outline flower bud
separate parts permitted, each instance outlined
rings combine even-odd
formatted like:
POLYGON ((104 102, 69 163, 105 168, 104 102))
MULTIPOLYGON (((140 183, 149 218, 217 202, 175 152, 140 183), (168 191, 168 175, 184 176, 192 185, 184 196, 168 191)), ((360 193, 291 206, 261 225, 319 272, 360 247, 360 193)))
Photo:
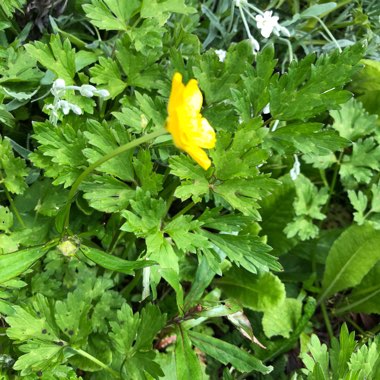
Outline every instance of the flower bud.
POLYGON ((79 89, 82 96, 88 97, 90 98, 94 96, 97 91, 95 87, 94 86, 85 84, 86 85, 82 85, 79 89))

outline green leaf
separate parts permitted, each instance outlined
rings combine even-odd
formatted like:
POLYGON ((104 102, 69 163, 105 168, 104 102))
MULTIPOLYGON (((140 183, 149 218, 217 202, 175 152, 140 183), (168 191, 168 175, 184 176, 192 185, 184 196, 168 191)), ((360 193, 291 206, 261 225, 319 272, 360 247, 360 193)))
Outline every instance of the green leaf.
POLYGON ((61 37, 57 34, 52 34, 51 36, 49 46, 39 41, 25 45, 25 48, 30 55, 48 69, 55 73, 57 77, 65 80, 67 84, 73 84, 73 79, 76 73, 75 60, 75 50, 71 48, 70 41, 67 39, 62 43, 61 37))
POLYGON ((158 332, 165 326, 166 320, 166 314, 162 314, 158 306, 153 304, 149 304, 142 309, 140 316, 139 332, 136 336, 136 343, 133 349, 144 351, 152 348, 152 343, 158 332))
MULTIPOLYGON (((237 90, 232 89, 233 103, 237 111, 243 122, 248 123, 252 118, 252 113, 257 116, 259 116, 263 109, 269 102, 269 86, 277 61, 274 57, 274 50, 273 45, 268 45, 256 55, 256 62, 255 69, 249 65, 242 76, 242 83, 237 90), (244 87, 244 91, 240 90, 244 87)), ((240 57, 238 55, 234 65, 241 65, 240 57)), ((249 46, 251 50, 253 48, 249 46)))
POLYGON ((154 169, 151 155, 149 150, 139 150, 137 157, 133 157, 133 166, 137 180, 138 184, 142 189, 143 191, 148 192, 154 196, 158 194, 162 190, 163 180, 163 175, 157 173, 154 169))
POLYGON ((200 260, 194 279, 192 283, 191 288, 186 294, 185 303, 190 307, 194 306, 198 302, 200 301, 203 294, 205 290, 210 284, 215 275, 215 274, 207 262, 207 260, 204 256, 200 260))
POLYGON ((322 220, 327 217, 321 212, 322 207, 327 201, 329 197, 327 188, 318 189, 308 178, 301 174, 300 174, 295 181, 296 192, 297 196, 293 203, 294 210, 296 214, 292 222, 288 224, 284 230, 284 231, 289 239, 297 235, 299 236, 301 240, 306 240, 310 238, 314 238, 318 235, 319 229, 313 222, 313 219, 322 220))
POLYGON ((95 248, 85 246, 81 245, 80 250, 87 258, 106 269, 131 275, 136 269, 140 269, 149 266, 157 264, 153 261, 148 260, 134 261, 130 261, 124 260, 116 256, 111 255, 104 252, 95 248))
POLYGON ((125 303, 117 313, 117 321, 110 322, 112 330, 110 337, 114 346, 122 355, 128 358, 128 367, 122 366, 122 370, 125 378, 138 379, 146 379, 145 373, 148 373, 156 379, 163 375, 162 371, 159 365, 154 361, 155 353, 152 349, 152 341, 160 330, 164 327, 166 320, 166 316, 161 313, 157 306, 149 304, 141 311, 141 318, 138 312, 133 314, 132 310, 129 305, 125 303))
POLYGON ((250 272, 255 273, 259 271, 277 270, 281 270, 281 265, 278 263, 277 258, 267 253, 272 249, 269 246, 262 242, 258 236, 244 235, 214 234, 204 230, 203 234, 207 237, 217 253, 219 252, 228 257, 230 261, 234 262, 237 266, 241 266, 250 272))
MULTIPOLYGON (((87 158, 91 165, 107 154, 130 141, 130 135, 124 127, 117 123, 110 126, 106 123, 102 124, 94 120, 89 120, 87 123, 87 131, 84 132, 84 135, 92 147, 83 149, 83 153, 87 158)), ((115 176, 124 181, 132 181, 134 178, 134 173, 132 163, 133 150, 129 150, 106 162, 99 166, 97 170, 113 176, 115 176)))
POLYGON ((242 82, 241 76, 252 63, 253 57, 251 45, 246 40, 230 47, 224 62, 220 62, 213 50, 206 51, 206 53, 199 57, 199 61, 193 69, 195 76, 199 81, 200 87, 205 94, 206 102, 209 104, 218 102, 230 98, 231 89, 237 89, 242 82))
POLYGON ((92 331, 92 327, 88 320, 89 312, 91 308, 91 300, 88 299, 88 295, 83 292, 82 288, 78 288, 73 292, 68 294, 66 300, 62 301, 58 300, 55 305, 55 318, 57 325, 66 337, 66 340, 73 344, 84 344, 87 338, 92 331))
POLYGON ((42 247, 38 247, 36 248, 29 248, 12 253, 5 254, 0 256, 0 284, 20 275, 30 267, 40 258, 45 255, 47 251, 42 247))
POLYGON ((162 111, 166 109, 166 104, 162 97, 153 98, 145 94, 141 94, 136 90, 132 98, 127 97, 123 98, 121 112, 114 112, 112 113, 121 124, 129 126, 135 133, 143 133, 145 128, 151 123, 158 127, 164 127, 166 115, 166 112, 162 111))
POLYGON ((35 211, 36 213, 47 216, 53 216, 57 215, 60 209, 65 205, 68 193, 62 186, 53 186, 51 180, 45 177, 44 179, 35 181, 20 197, 20 195, 15 198, 15 205, 19 213, 27 213, 35 211))
POLYGON ((339 172, 343 185, 348 188, 353 188, 357 186, 357 183, 369 184, 375 173, 380 171, 379 160, 380 162, 380 147, 373 137, 370 137, 363 140, 361 139, 353 143, 351 155, 344 155, 339 172))
POLYGON ((308 345, 308 349, 310 353, 304 353, 300 355, 308 371, 319 374, 316 379, 329 379, 329 358, 328 349, 325 344, 321 344, 317 336, 313 334, 308 345))
POLYGON ((199 379, 203 378, 200 362, 197 356, 192 347, 191 341, 186 330, 183 329, 179 326, 177 329, 177 337, 175 349, 176 368, 177 380, 199 379))
POLYGON ((81 130, 75 129, 70 125, 66 124, 62 126, 55 127, 46 121, 45 123, 34 123, 34 133, 33 137, 39 142, 38 149, 31 153, 29 157, 36 166, 45 170, 45 175, 54 179, 53 184, 64 184, 65 187, 72 185, 88 164, 86 158, 81 151, 86 147, 87 143, 81 130))
POLYGON ((131 189, 127 184, 113 177, 104 175, 92 175, 90 181, 83 182, 80 187, 80 188, 84 193, 83 197, 89 202, 90 206, 100 211, 107 212, 116 212, 124 210, 128 207, 130 200, 134 198, 135 194, 135 190, 131 189))
POLYGON ((378 280, 380 275, 380 262, 378 262, 367 274, 360 283, 360 284, 356 286, 348 297, 344 299, 344 303, 337 306, 337 311, 341 312, 346 311, 350 311, 369 314, 373 313, 380 314, 380 305, 378 301, 380 294, 380 285, 378 280))
POLYGON ((366 110, 373 114, 380 116, 380 96, 380 81, 379 77, 380 71, 380 62, 375 59, 362 59, 360 62, 365 66, 354 77, 350 85, 350 89, 357 95, 357 99, 363 103, 366 110))
POLYGON ((165 86, 162 81, 156 79, 159 78, 164 78, 166 75, 162 66, 156 62, 162 56, 163 52, 161 49, 147 49, 144 53, 135 51, 129 38, 122 39, 119 39, 116 45, 117 46, 116 55, 118 61, 123 71, 128 79, 128 85, 130 86, 148 89, 156 88, 161 89, 165 86))
POLYGON ((178 176, 181 180, 181 184, 175 189, 175 196, 183 201, 190 198, 196 203, 200 201, 202 197, 209 193, 209 183, 205 176, 205 171, 188 157, 183 155, 171 157, 169 161, 172 174, 178 176))
POLYGON ((164 231, 172 238, 176 245, 178 249, 184 252, 190 252, 195 253, 198 248, 206 248, 211 247, 206 237, 201 234, 200 226, 201 228, 202 224, 197 220, 193 220, 193 216, 189 215, 182 215, 173 219, 165 226, 164 231))
POLYGON ((166 22, 172 12, 173 13, 188 14, 197 12, 195 8, 186 6, 186 5, 184 0, 160 0, 162 1, 154 0, 142 0, 141 17, 146 18, 156 18, 162 26, 166 22))
POLYGON ((15 12, 17 10, 21 11, 22 8, 26 1, 27 0, 6 0, 0 4, 1 9, 2 9, 7 17, 11 17, 14 11, 15 12))
POLYGON ((346 374, 350 357, 354 350, 356 345, 354 332, 349 333, 348 329, 346 324, 343 324, 340 331, 339 337, 339 341, 334 337, 331 342, 330 359, 331 367, 335 376, 338 377, 342 377, 346 374))
POLYGON ((257 176, 259 173, 257 166, 265 162, 268 157, 268 152, 263 149, 259 146, 267 132, 262 126, 262 118, 255 118, 249 123, 245 124, 241 124, 234 134, 227 132, 219 132, 216 146, 212 153, 213 161, 216 169, 215 174, 218 179, 225 180, 236 178, 257 176))
POLYGON ((91 82, 96 84, 96 85, 105 87, 109 92, 112 99, 118 95, 123 92, 127 85, 121 78, 121 74, 118 66, 116 62, 110 58, 100 57, 99 60, 99 64, 95 65, 90 68, 91 82))
POLYGON ((285 151, 289 154, 290 153, 301 152, 305 154, 325 155, 340 150, 348 145, 348 141, 344 138, 339 136, 334 130, 325 128, 323 130, 323 124, 319 123, 292 123, 277 129, 269 135, 270 141, 274 143, 274 148, 279 151, 285 151))
POLYGON ((230 298, 235 299, 245 307, 259 311, 267 311, 283 303, 285 298, 285 288, 279 278, 269 272, 258 275, 254 275, 241 269, 232 268, 221 278, 216 281, 218 285, 225 293, 230 298))
POLYGON ((60 340, 53 326, 49 322, 45 314, 35 316, 21 307, 16 305, 14 307, 14 313, 5 319, 10 326, 6 332, 9 338, 18 342, 25 342, 32 339, 37 339, 41 342, 49 343, 53 343, 60 340))
POLYGON ((298 15, 302 18, 306 18, 318 16, 322 16, 329 13, 334 10, 337 6, 337 3, 333 2, 330 2, 322 4, 318 4, 311 6, 302 12, 298 15))
POLYGON ((294 331, 301 317, 302 303, 301 301, 296 299, 290 298, 286 298, 283 302, 278 304, 272 308, 265 311, 262 322, 265 335, 270 338, 279 335, 289 339, 290 333, 294 331))
POLYGON ((161 222, 167 211, 166 202, 162 199, 156 199, 151 197, 150 193, 146 193, 141 189, 137 189, 135 199, 130 201, 132 211, 126 210, 121 215, 126 218, 126 222, 122 225, 121 229, 124 231, 133 232, 137 236, 146 238, 148 235, 153 234, 161 230, 161 222))
POLYGON ((261 217, 258 211, 259 205, 258 201, 270 194, 278 184, 276 180, 269 178, 265 175, 261 175, 253 178, 243 179, 233 179, 225 181, 223 183, 212 186, 212 190, 230 204, 232 208, 238 210, 247 216, 250 216, 256 220, 261 220, 261 217))
POLYGON ((239 371, 244 372, 249 372, 254 371, 266 374, 270 373, 274 367, 269 366, 265 366, 262 362, 250 354, 229 343, 223 341, 194 331, 189 331, 188 333, 190 338, 194 345, 200 349, 203 352, 224 364, 230 363, 233 366, 239 371))
MULTIPOLYGON (((24 46, 17 49, 10 45, 6 50, 2 50, 0 70, 0 82, 3 87, 5 86, 7 90, 18 92, 32 92, 38 88, 40 84, 40 81, 44 75, 36 66, 37 60, 32 57, 26 50, 24 46)), ((8 103, 6 107, 8 111, 12 111, 12 106, 18 108, 17 104, 8 103)))
POLYGON ((9 192, 17 194, 22 194, 27 186, 24 178, 27 176, 28 172, 26 168, 25 161, 22 159, 14 156, 11 144, 8 139, 0 139, 0 182, 6 187, 9 192))
POLYGON ((376 365, 379 361, 379 348, 377 342, 372 342, 367 345, 364 345, 351 355, 349 365, 350 371, 358 373, 358 378, 375 378, 374 370, 376 367, 376 365))
POLYGON ((0 105, 0 123, 10 128, 13 128, 15 125, 15 119, 13 115, 9 112, 6 109, 4 105, 0 105))
POLYGON ((362 103, 353 98, 346 103, 342 105, 339 110, 329 111, 334 120, 332 127, 338 131, 341 136, 349 140, 354 141, 358 140, 360 138, 371 135, 377 131, 377 115, 369 115, 365 110, 362 103))
POLYGON ((150 49, 162 49, 163 45, 163 37, 166 32, 166 28, 160 27, 159 22, 155 19, 145 19, 138 28, 129 29, 129 35, 132 41, 137 52, 145 53, 148 55, 150 49))
POLYGON ((112 343, 117 351, 124 355, 130 350, 133 344, 137 331, 139 324, 139 317, 138 313, 134 314, 130 306, 126 303, 124 303, 120 310, 117 311, 117 321, 111 321, 110 323, 112 331, 110 334, 110 338, 112 339, 112 343), (123 327, 127 326, 128 328, 123 327))
POLYGON ((357 194, 356 192, 352 190, 348 190, 348 196, 352 205, 356 211, 354 213, 354 219, 358 224, 359 225, 363 225, 365 221, 366 217, 365 216, 365 211, 367 208, 368 203, 368 199, 366 195, 365 196, 361 190, 357 194))
POLYGON ((109 30, 113 30, 128 31, 128 24, 130 20, 137 12, 140 6, 140 0, 92 0, 90 4, 85 4, 82 6, 87 16, 90 20, 92 24, 102 29, 109 30))
POLYGON ((10 211, 8 207, 0 206, 0 231, 9 232, 9 229, 12 227, 13 223, 13 215, 10 211))
POLYGON ((326 267, 322 283, 322 287, 320 299, 323 300, 339 291, 358 285, 366 274, 369 272, 380 259, 380 237, 377 231, 370 226, 351 226, 344 232, 340 236, 334 243, 330 250, 326 263, 326 267))
MULTIPOLYGON (((174 270, 178 275, 179 271, 178 257, 171 244, 164 236, 162 232, 156 232, 156 233, 148 235, 146 239, 147 251, 148 257, 156 262, 160 265, 160 268, 168 268, 174 270)), ((161 270, 157 268, 158 274, 161 270)))
POLYGON ((341 53, 335 51, 327 55, 322 55, 315 61, 315 55, 306 56, 303 60, 297 62, 293 61, 289 67, 288 73, 283 75, 277 80, 271 84, 270 91, 270 102, 271 114, 274 119, 281 120, 306 120, 326 110, 337 109, 340 104, 345 102, 350 98, 350 94, 346 91, 342 90, 343 86, 349 81, 358 68, 358 62, 362 56, 364 47, 359 44, 356 44, 347 48, 341 53))
POLYGON ((282 183, 281 186, 276 187, 271 194, 263 199, 260 203, 261 208, 260 211, 262 218, 260 235, 268 237, 267 244, 273 248, 273 255, 278 256, 287 252, 296 244, 296 240, 288 238, 283 231, 285 227, 293 218, 294 214, 293 203, 295 196, 295 188, 294 183, 289 176, 285 176, 280 179, 282 183))
POLYGON ((41 372, 51 368, 52 366, 60 364, 64 361, 63 348, 62 346, 53 344, 40 343, 28 342, 28 343, 20 346, 19 349, 27 354, 20 356, 16 362, 13 367, 16 370, 21 370, 21 374, 25 374, 23 375, 34 373, 41 371, 41 372))
POLYGON ((176 299, 178 310, 179 310, 181 314, 184 308, 184 294, 182 286, 180 282, 179 276, 177 272, 174 270, 170 268, 161 268, 159 271, 160 274, 168 283, 174 290, 176 294, 176 299))

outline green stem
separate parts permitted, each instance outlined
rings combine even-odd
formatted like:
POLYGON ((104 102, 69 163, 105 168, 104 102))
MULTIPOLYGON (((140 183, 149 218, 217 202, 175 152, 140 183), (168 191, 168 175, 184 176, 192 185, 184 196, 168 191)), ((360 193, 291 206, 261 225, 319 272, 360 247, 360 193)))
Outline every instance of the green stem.
POLYGON ((6 187, 4 185, 4 192, 7 198, 10 205, 10 207, 17 219, 21 226, 24 228, 26 227, 14 203, 12 198, 9 193, 6 187))
POLYGON ((137 272, 135 276, 128 284, 128 285, 123 288, 120 293, 126 298, 131 292, 138 284, 141 278, 142 274, 142 270, 141 270, 137 272))
POLYGON ((331 341, 334 336, 333 330, 331 324, 327 311, 326 307, 324 302, 322 302, 320 306, 321 306, 321 308, 323 316, 325 323, 330 340, 331 341))
POLYGON ((348 316, 347 317, 346 315, 345 320, 353 326, 361 335, 366 336, 366 331, 363 330, 353 319, 348 316))
POLYGON ((78 177, 71 188, 68 197, 68 203, 66 207, 65 214, 65 220, 64 225, 63 232, 64 234, 69 224, 70 212, 71 205, 73 201, 79 187, 83 180, 97 168, 106 162, 119 155, 144 143, 154 139, 168 132, 166 129, 160 129, 156 131, 136 139, 130 142, 119 147, 107 154, 85 169, 78 177))
POLYGON ((325 205, 324 204, 323 213, 324 213, 328 210, 331 200, 332 196, 334 193, 340 167, 344 153, 342 150, 342 153, 341 151, 337 160, 333 175, 333 176, 329 190, 329 197, 325 205))
POLYGON ((313 18, 317 20, 328 35, 333 43, 335 44, 337 48, 340 53, 342 52, 342 50, 335 38, 325 24, 319 17, 315 16, 310 16, 313 18))
POLYGON ((121 377, 119 373, 111 368, 107 365, 88 353, 80 349, 72 348, 75 352, 84 357, 88 359, 102 368, 111 374, 117 379, 121 379, 121 377))
POLYGON ((179 217, 184 214, 188 211, 195 206, 195 203, 191 201, 189 204, 188 204, 175 215, 170 219, 173 220, 179 217))
POLYGON ((325 187, 329 189, 329 185, 326 177, 325 171, 322 169, 319 170, 321 178, 325 187))

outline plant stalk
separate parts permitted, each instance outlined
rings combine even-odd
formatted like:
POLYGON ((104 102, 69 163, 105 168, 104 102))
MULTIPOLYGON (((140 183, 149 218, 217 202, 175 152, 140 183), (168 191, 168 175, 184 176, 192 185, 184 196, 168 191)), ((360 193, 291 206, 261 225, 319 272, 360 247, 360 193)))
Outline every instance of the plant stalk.
POLYGON ((121 377, 119 373, 111 368, 107 365, 96 358, 87 352, 80 349, 72 348, 76 353, 88 359, 102 368, 111 374, 117 379, 121 379, 121 377))
POLYGON ((86 168, 78 177, 72 186, 68 196, 68 203, 66 207, 65 214, 63 233, 66 231, 69 224, 70 214, 71 205, 74 199, 78 189, 83 180, 97 168, 106 162, 129 150, 134 148, 144 143, 154 139, 162 135, 167 133, 167 130, 163 128, 141 137, 134 140, 117 148, 111 152, 107 154, 86 168))

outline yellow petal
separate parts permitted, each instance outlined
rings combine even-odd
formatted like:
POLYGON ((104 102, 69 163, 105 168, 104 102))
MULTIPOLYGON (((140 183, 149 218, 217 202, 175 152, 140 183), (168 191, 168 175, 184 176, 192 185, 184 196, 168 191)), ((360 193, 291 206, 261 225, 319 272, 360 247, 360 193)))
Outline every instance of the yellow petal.
POLYGON ((211 161, 204 150, 200 148, 195 147, 191 147, 191 149, 186 150, 187 152, 192 158, 195 161, 205 170, 207 170, 211 165, 211 161))
POLYGON ((189 154, 200 166, 206 170, 210 167, 211 161, 204 150, 202 148, 210 149, 215 147, 216 139, 215 132, 206 119, 202 117, 200 111, 202 106, 203 98, 202 94, 195 79, 190 80, 186 86, 182 82, 182 74, 176 73, 173 78, 171 92, 168 104, 168 116, 166 124, 166 128, 172 135, 174 143, 178 148, 183 150, 189 154))
POLYGON ((198 86, 198 82, 195 79, 191 79, 185 87, 183 93, 183 98, 185 105, 190 113, 195 114, 199 113, 201 109, 203 101, 203 97, 201 92, 198 86))
POLYGON ((175 113, 176 108, 183 103, 183 94, 185 87, 183 83, 182 82, 182 75, 178 72, 174 74, 172 82, 171 93, 169 98, 168 107, 168 113, 170 118, 171 114, 175 113))

